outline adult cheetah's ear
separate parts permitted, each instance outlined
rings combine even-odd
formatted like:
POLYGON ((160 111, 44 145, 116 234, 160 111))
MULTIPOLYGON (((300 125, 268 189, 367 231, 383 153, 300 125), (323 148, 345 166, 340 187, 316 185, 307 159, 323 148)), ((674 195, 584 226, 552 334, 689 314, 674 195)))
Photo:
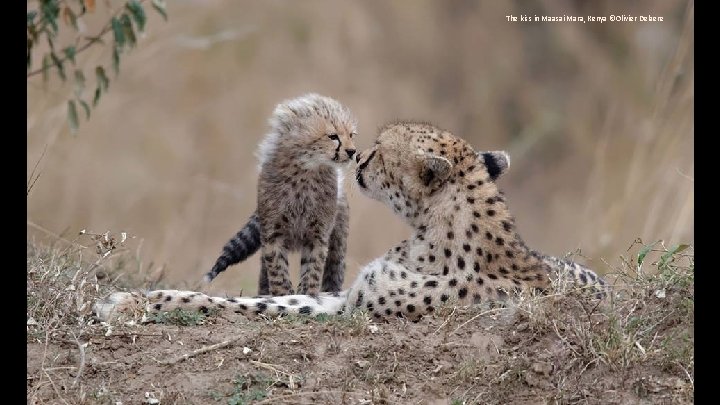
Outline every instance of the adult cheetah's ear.
POLYGON ((510 167, 510 158, 507 152, 503 151, 491 151, 489 152, 484 152, 478 153, 478 158, 482 159, 489 173, 491 180, 495 181, 499 177, 510 167))
POLYGON ((437 181, 441 183, 449 177, 452 167, 452 165, 449 160, 443 157, 432 155, 425 155, 422 169, 420 175, 421 180, 425 186, 429 186, 433 181, 437 181))

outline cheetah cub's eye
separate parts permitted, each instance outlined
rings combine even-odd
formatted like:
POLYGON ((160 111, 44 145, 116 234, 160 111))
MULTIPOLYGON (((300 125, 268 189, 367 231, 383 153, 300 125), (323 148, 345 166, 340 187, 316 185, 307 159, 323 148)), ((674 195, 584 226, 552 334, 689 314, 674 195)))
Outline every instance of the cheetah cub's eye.
POLYGON ((357 135, 355 132, 351 132, 350 135, 351 140, 353 138, 357 135))
POLYGON ((337 134, 331 134, 327 136, 329 137, 327 138, 331 138, 330 139, 335 141, 339 140, 339 138, 337 134))

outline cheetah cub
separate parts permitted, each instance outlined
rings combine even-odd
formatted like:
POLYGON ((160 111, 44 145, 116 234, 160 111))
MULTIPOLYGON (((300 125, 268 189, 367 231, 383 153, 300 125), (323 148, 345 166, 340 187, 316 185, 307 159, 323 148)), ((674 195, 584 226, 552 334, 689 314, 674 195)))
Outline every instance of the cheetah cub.
POLYGON ((257 208, 245 226, 226 244, 211 270, 204 278, 208 283, 229 266, 245 260, 260 248, 262 253, 258 295, 293 295, 293 290, 288 271, 288 252, 301 250, 301 266, 298 293, 316 296, 320 291, 338 292, 342 287, 345 268, 344 258, 346 250, 349 208, 343 188, 344 172, 356 151, 353 140, 357 133, 357 121, 349 109, 331 98, 311 93, 278 104, 269 121, 271 129, 259 146, 259 175, 257 208))

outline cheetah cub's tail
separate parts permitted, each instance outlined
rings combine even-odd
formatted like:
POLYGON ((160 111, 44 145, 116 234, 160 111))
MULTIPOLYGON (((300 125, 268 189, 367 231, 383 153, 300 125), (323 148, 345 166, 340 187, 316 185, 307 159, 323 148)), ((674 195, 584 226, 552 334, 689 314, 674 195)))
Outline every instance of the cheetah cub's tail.
POLYGON ((256 252, 261 247, 260 228, 259 218, 257 213, 253 213, 244 227, 233 236, 225 245, 221 254, 212 268, 203 278, 204 283, 209 283, 222 272, 230 266, 245 260, 256 252))
POLYGON ((276 297, 237 297, 233 298, 213 297, 194 291, 166 290, 155 290, 145 294, 124 292, 116 292, 97 302, 93 307, 93 312, 100 321, 111 321, 123 314, 134 313, 139 314, 165 312, 179 308, 185 310, 193 310, 205 313, 215 310, 222 314, 240 314, 250 318, 260 315, 275 316, 290 314, 314 315, 321 314, 343 314, 348 291, 336 293, 322 293, 316 297, 305 295, 292 295, 276 297))

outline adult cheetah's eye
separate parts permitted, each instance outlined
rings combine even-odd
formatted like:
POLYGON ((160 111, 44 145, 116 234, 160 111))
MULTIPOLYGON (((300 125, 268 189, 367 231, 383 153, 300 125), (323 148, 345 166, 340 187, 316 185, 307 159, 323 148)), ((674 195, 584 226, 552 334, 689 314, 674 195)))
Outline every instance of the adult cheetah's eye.
POLYGON ((328 138, 332 139, 330 140, 338 141, 339 139, 338 135, 336 134, 331 134, 327 136, 329 137, 328 138))

